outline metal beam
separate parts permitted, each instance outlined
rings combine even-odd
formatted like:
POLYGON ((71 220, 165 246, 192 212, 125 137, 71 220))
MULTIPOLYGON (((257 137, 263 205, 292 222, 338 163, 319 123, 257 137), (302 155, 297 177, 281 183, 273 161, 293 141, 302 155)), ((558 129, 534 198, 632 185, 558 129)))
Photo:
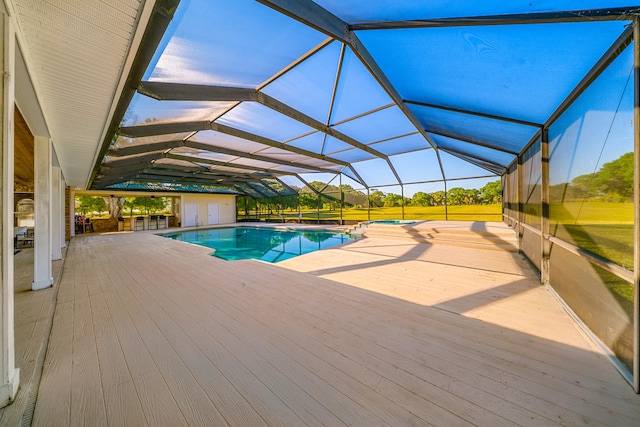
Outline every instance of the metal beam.
POLYGON ((175 148, 184 147, 207 151, 213 153, 224 154, 241 158, 256 160, 286 166, 290 166, 308 170, 326 173, 336 173, 335 170, 312 166, 293 161, 282 160, 277 158, 255 154, 199 142, 188 140, 174 140, 156 143, 142 144, 115 150, 110 150, 108 154, 115 157, 132 155, 152 151, 166 150, 175 148))
POLYGON ((172 180, 167 177, 161 176, 157 176, 150 174, 141 174, 135 178, 135 181, 145 183, 150 183, 149 182, 165 184, 173 183, 182 184, 191 184, 203 186, 232 186, 236 183, 232 180, 228 181, 208 181, 200 179, 192 178, 176 178, 172 180))
POLYGON ((214 183, 214 184, 222 182, 238 182, 243 183, 256 181, 254 180, 241 180, 235 181, 235 178, 231 179, 227 176, 213 177, 208 177, 195 175, 191 176, 181 176, 165 175, 156 173, 152 170, 142 172, 136 176, 136 180, 154 180, 154 182, 179 182, 202 183, 214 183))
POLYGON ((289 117, 312 128, 331 136, 352 146, 358 148, 375 156, 380 158, 387 159, 388 157, 384 154, 338 131, 332 127, 316 120, 272 97, 263 93, 259 93, 257 102, 271 109, 289 117))
POLYGON ((236 183, 229 185, 232 187, 237 191, 243 195, 245 196, 252 197, 249 193, 246 192, 240 184, 236 183))
POLYGON ((165 157, 171 159, 184 161, 188 162, 206 164, 237 169, 248 170, 259 172, 266 172, 270 174, 293 175, 293 173, 276 170, 265 168, 260 168, 251 166, 236 164, 232 164, 227 162, 223 162, 210 159, 196 157, 169 153, 165 155, 165 157))
POLYGON ((191 175, 184 173, 178 173, 180 175, 160 173, 161 171, 153 169, 148 169, 137 175, 138 179, 144 179, 151 176, 169 181, 180 181, 189 180, 193 181, 214 183, 231 181, 236 182, 253 182, 257 179, 247 179, 228 176, 222 176, 216 175, 208 176, 204 174, 191 175))
POLYGON ((123 127, 119 128, 118 133, 121 135, 134 138, 183 133, 188 133, 210 129, 210 121, 191 121, 189 122, 182 122, 160 123, 141 125, 123 127))
POLYGON ((305 24, 335 39, 347 43, 348 31, 346 24, 340 19, 314 2, 310 1, 290 0, 256 0, 259 2, 281 13, 305 24))
POLYGON ((264 181, 260 181, 258 182, 248 182, 247 185, 257 190, 256 186, 260 186, 260 188, 262 188, 268 193, 274 193, 268 196, 269 197, 280 197, 283 195, 280 192, 274 189, 266 183, 264 181))
POLYGON ((151 167, 153 164, 152 160, 147 162, 133 164, 119 167, 115 168, 109 167, 106 165, 100 169, 96 179, 98 179, 102 176, 105 177, 124 174, 136 171, 140 171, 146 167, 151 167))
POLYGON ((298 175, 295 176, 307 187, 313 192, 317 195, 321 195, 321 193, 312 186, 308 182, 298 175))
POLYGON ((516 156, 519 153, 514 151, 503 148, 500 148, 482 141, 466 136, 462 137, 454 132, 438 130, 438 131, 427 129, 428 133, 442 136, 458 140, 464 142, 502 152, 516 156))
POLYGON ((280 178, 276 177, 275 180, 277 181, 283 186, 290 191, 295 194, 298 194, 298 192, 283 181, 280 178))
MULTIPOLYGON (((261 3, 290 17, 308 26, 316 29, 350 46, 356 55, 414 126, 436 151, 436 155, 443 178, 445 179, 444 169, 436 145, 424 130, 422 124, 403 101, 399 94, 355 33, 351 31, 346 23, 311 0, 257 0, 261 3)), ((403 184, 401 179, 388 157, 380 157, 386 159, 389 166, 399 184, 403 184)))
POLYGON ((618 7, 616 8, 608 8, 581 10, 549 12, 541 12, 464 17, 456 18, 438 18, 419 20, 406 20, 387 22, 378 22, 355 24, 348 26, 351 31, 409 28, 453 27, 468 26, 504 25, 529 24, 592 21, 600 21, 633 19, 640 11, 640 7, 618 7))
POLYGON ((268 194, 264 193, 261 189, 257 188, 255 188, 257 187, 251 184, 253 183, 247 183, 247 186, 261 195, 265 198, 268 198, 273 197, 268 194))
POLYGON ((102 162, 116 132, 127 110, 139 84, 168 27, 179 4, 179 0, 156 1, 150 18, 142 36, 139 49, 136 53, 125 83, 108 126, 105 130, 101 148, 97 154, 94 166, 88 181, 87 187, 91 187, 92 182, 97 174, 102 162))
MULTIPOLYGON (((349 167, 349 163, 347 162, 299 148, 244 131, 229 126, 216 123, 204 122, 185 122, 177 125, 182 126, 182 131, 212 130, 221 133, 261 144, 267 146, 276 148, 324 161, 345 167, 349 167)), ((166 132, 173 133, 172 124, 159 124, 157 125, 147 125, 122 128, 129 136, 141 137, 159 135, 166 132)), ((136 151, 133 147, 126 149, 132 151, 136 151)), ((316 168, 306 167, 308 169, 314 169, 316 168)), ((337 173, 333 171, 330 173, 337 173)))
POLYGON ((349 177, 351 179, 353 179, 358 182, 366 188, 368 188, 368 186, 364 180, 355 169, 351 164, 348 168, 343 169, 342 173, 349 177), (351 171, 353 175, 354 176, 349 176, 347 172, 344 171, 347 170, 347 169, 351 171))
POLYGON ((317 45, 276 73, 271 76, 266 80, 256 87, 257 91, 262 89, 285 74, 323 49, 333 42, 333 38, 329 37, 321 42, 317 45))
MULTIPOLYGON (((156 82, 141 82, 139 90, 156 99, 163 100, 186 101, 255 101, 269 108, 308 126, 380 158, 387 159, 386 155, 352 138, 268 95, 251 88, 242 88, 222 86, 209 86, 156 82)), ((189 127, 194 131, 207 129, 205 122, 191 122, 183 124, 179 123, 156 125, 147 125, 138 127, 156 126, 157 129, 162 129, 162 133, 175 133, 188 131, 189 127)), ((123 128, 121 134, 131 136, 131 129, 123 128)))
POLYGON ((248 196, 255 199, 256 195, 251 193, 256 191, 245 183, 240 183, 238 184, 234 184, 233 187, 238 188, 240 188, 243 193, 248 196))
POLYGON ((460 150, 446 147, 440 147, 441 150, 452 154, 455 153, 459 154, 463 156, 468 157, 473 159, 474 158, 487 164, 496 166, 498 168, 503 169, 507 169, 503 166, 493 161, 487 159, 480 156, 470 154, 460 150))
POLYGON ((175 83, 144 81, 139 84, 137 92, 158 100, 199 101, 256 101, 258 93, 256 89, 239 87, 202 85, 175 83))
POLYGON ((187 147, 196 149, 205 150, 211 152, 229 155, 238 157, 266 162, 286 166, 290 166, 325 173, 336 173, 335 170, 312 166, 293 161, 289 161, 262 155, 249 153, 227 148, 209 145, 209 144, 187 140, 184 145, 187 147))
POLYGON ((165 153, 158 151, 144 155, 132 157, 120 158, 101 164, 101 167, 107 167, 112 169, 116 169, 125 166, 147 163, 165 157, 165 153))
MULTIPOLYGON (((335 104, 335 100, 338 89, 343 67, 344 59, 346 48, 346 44, 341 44, 339 57, 333 84, 332 92, 331 97, 326 123, 327 125, 331 125, 331 119, 333 115, 334 111, 335 104)), ((324 142, 323 144, 323 153, 324 151, 324 142)))
MULTIPOLYGON (((505 172, 507 168, 500 166, 496 166, 492 163, 488 164, 482 160, 471 157, 465 154, 458 153, 452 152, 448 152, 448 154, 458 158, 473 165, 485 170, 495 175, 500 175, 505 172)), ((460 178, 451 178, 447 181, 452 181, 460 178)), ((442 150, 446 152, 446 148, 442 150)), ((466 177, 461 179, 467 179, 466 177)))
MULTIPOLYGON (((541 128, 529 141, 518 154, 519 156, 526 152, 537 140, 541 138, 542 128, 541 128)), ((518 161, 517 160, 516 158, 508 167, 509 168, 514 164, 518 161)))
POLYGON ((177 148, 185 145, 184 141, 180 140, 172 140, 145 144, 137 144, 135 145, 117 149, 112 149, 107 152, 107 155, 111 157, 123 157, 157 151, 165 151, 169 149, 177 148))
MULTIPOLYGON (((345 123, 362 118, 394 106, 396 106, 394 102, 387 104, 359 114, 341 120, 336 122, 332 122, 330 126, 338 126, 345 123)), ((415 133, 420 133, 416 131, 415 133)))
POLYGON ((404 100, 405 103, 408 104, 426 107, 441 110, 453 112, 468 115, 500 121, 526 126, 538 128, 542 128, 543 124, 512 118, 474 111, 467 110, 451 107, 439 105, 423 102, 411 100, 404 100))
MULTIPOLYGON (((217 169, 212 169, 207 166, 203 165, 197 165, 188 167, 169 164, 159 163, 155 163, 150 166, 153 170, 176 171, 190 173, 211 173, 219 175, 230 176, 236 176, 242 178, 254 178, 254 174, 248 173, 243 173, 224 171, 217 169)), ((266 174, 260 172, 260 178, 265 177, 266 174)), ((271 178, 275 178, 275 174, 274 176, 267 176, 271 178)), ((144 170, 150 170, 148 167, 144 170)))
POLYGON ((545 123, 545 127, 550 127, 552 123, 564 113, 569 107, 586 89, 619 55, 633 40, 633 26, 629 26, 618 38, 573 90, 565 99, 562 103, 551 115, 545 123))
POLYGON ((299 154, 345 167, 349 167, 350 163, 344 161, 299 148, 244 131, 225 125, 213 122, 215 123, 211 123, 211 130, 258 143, 263 145, 281 149, 287 151, 299 154))
POLYGON ((250 182, 258 178, 243 177, 235 175, 217 174, 202 171, 198 172, 187 172, 157 168, 146 168, 140 172, 142 173, 168 177, 181 178, 196 178, 210 180, 218 180, 223 179, 227 180, 231 178, 241 181, 246 180, 250 182))
POLYGON ((134 171, 123 175, 108 177, 104 177, 98 180, 98 179, 94 180, 93 185, 92 183, 92 188, 97 188, 97 189, 106 187, 110 185, 118 183, 125 182, 137 176, 141 171, 134 171))

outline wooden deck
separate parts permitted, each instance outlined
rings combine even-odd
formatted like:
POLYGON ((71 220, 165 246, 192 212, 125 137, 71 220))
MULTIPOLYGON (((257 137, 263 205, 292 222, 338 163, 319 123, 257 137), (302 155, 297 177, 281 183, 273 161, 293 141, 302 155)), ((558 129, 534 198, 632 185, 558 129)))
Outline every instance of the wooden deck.
POLYGON ((33 418, 33 426, 127 425, 132 426, 256 426, 343 425, 366 426, 432 425, 436 426, 581 425, 632 426, 640 421, 640 398, 582 333, 545 288, 541 286, 519 254, 370 238, 272 265, 254 261, 224 261, 207 255, 209 250, 141 232, 81 236, 71 241, 61 279, 51 334, 33 418))
MULTIPOLYGON (((23 249, 14 254, 15 273, 14 277, 15 331, 16 366, 20 368, 20 385, 16 399, 11 405, 0 409, 0 426, 28 426, 32 416, 40 376, 46 351, 53 313, 55 306, 55 295, 57 289, 51 288, 36 292, 30 291, 33 280, 33 248, 23 249)), ((59 280, 63 264, 63 261, 54 261, 52 270, 55 281, 59 280)))

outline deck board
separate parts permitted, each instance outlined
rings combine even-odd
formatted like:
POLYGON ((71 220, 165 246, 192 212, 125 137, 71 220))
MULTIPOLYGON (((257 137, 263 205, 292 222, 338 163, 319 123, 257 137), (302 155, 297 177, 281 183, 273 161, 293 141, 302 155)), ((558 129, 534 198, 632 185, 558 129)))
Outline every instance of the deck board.
POLYGON ((640 417, 640 398, 580 330, 517 253, 449 247, 371 238, 271 265, 255 261, 226 262, 207 255, 210 250, 141 232, 82 236, 72 240, 67 256, 33 425, 227 425, 523 425, 633 425, 640 417))
MULTIPOLYGON (((29 419, 32 408, 32 394, 35 395, 35 391, 42 367, 46 345, 46 339, 49 335, 56 289, 52 288, 45 289, 37 292, 31 291, 31 285, 33 281, 33 248, 25 248, 14 255, 14 302, 15 312, 14 316, 15 332, 16 365, 20 370, 20 386, 14 402, 10 405, 0 410, 0 425, 5 426, 21 425, 26 411, 29 419)), ((53 261, 52 270, 54 280, 58 282, 63 261, 53 261)))

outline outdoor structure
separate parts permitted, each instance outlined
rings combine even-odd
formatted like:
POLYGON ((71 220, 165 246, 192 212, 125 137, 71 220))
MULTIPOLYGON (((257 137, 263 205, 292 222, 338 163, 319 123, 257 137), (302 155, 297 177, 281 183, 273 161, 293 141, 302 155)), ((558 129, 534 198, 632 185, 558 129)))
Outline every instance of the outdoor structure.
POLYGON ((215 193, 220 201, 203 202, 198 195, 183 195, 182 215, 186 226, 230 222, 236 195, 261 198, 292 194, 312 181, 338 182, 367 193, 375 187, 402 195, 446 189, 452 185, 475 186, 502 179, 505 222, 518 230, 520 250, 540 272, 541 283, 549 285, 590 332, 636 391, 640 392, 639 316, 640 250, 640 2, 614 0, 485 2, 284 0, 176 0, 62 3, 38 0, 4 0, 2 7, 2 188, 1 305, 0 405, 12 401, 20 378, 14 362, 13 321, 14 131, 18 114, 33 137, 34 249, 34 290, 52 285, 51 260, 59 259, 73 215, 65 206, 74 190, 215 193))

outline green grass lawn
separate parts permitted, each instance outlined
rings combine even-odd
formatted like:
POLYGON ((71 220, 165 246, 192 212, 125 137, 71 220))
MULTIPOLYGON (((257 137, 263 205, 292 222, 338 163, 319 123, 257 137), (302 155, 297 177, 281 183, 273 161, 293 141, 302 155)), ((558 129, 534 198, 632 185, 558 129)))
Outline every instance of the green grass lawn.
POLYGON ((560 204, 550 204, 551 233, 555 236, 629 269, 633 269, 633 203, 579 202, 571 202, 560 204))
MULTIPOLYGON (((372 209, 368 215, 367 209, 359 209, 355 208, 347 209, 343 209, 342 214, 343 220, 358 221, 389 219, 424 220, 445 220, 445 210, 444 206, 432 206, 428 207, 404 207, 404 217, 401 207, 386 207, 372 209)), ((450 206, 448 209, 448 220, 454 220, 483 221, 502 221, 502 216, 501 205, 476 205, 450 206)), ((331 220, 336 220, 340 219, 340 210, 334 210, 332 211, 320 210, 320 219, 331 220)), ((314 220, 318 218, 318 214, 316 210, 302 211, 303 218, 309 220, 314 220)), ((297 212, 292 216, 297 217, 297 212)))
POLYGON ((567 202, 563 203, 552 203, 550 206, 550 217, 552 222, 564 223, 581 225, 586 224, 633 224, 634 216, 634 208, 633 203, 618 203, 596 202, 567 202))
POLYGON ((587 224, 583 225, 561 224, 556 227, 552 225, 551 232, 557 237, 604 258, 610 260, 632 271, 633 267, 633 224, 587 224))

